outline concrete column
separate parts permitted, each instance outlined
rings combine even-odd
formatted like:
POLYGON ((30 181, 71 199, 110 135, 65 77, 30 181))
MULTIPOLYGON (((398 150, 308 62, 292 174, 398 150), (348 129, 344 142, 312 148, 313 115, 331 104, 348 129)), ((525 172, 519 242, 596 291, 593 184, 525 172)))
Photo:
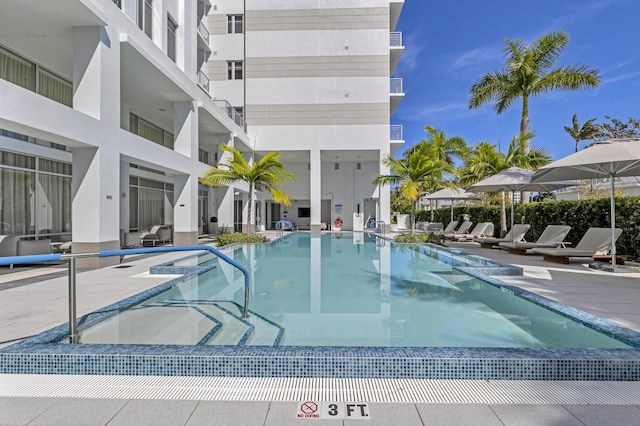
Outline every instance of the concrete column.
MULTIPOLYGON (((380 186, 378 191, 379 195, 379 201, 380 215, 378 220, 383 220, 385 223, 385 233, 389 233, 391 229, 390 226, 390 190, 389 186, 380 186)), ((390 172, 388 167, 384 166, 380 161, 380 175, 389 175, 390 172)), ((389 151, 384 151, 380 150, 380 160, 387 157, 389 155, 389 151)))
POLYGON ((180 20, 177 33, 177 44, 176 61, 179 67, 184 71, 186 75, 193 79, 197 78, 196 74, 197 60, 197 31, 198 19, 197 2, 180 2, 179 5, 182 17, 172 17, 180 20))
POLYGON ((234 187, 221 187, 217 189, 218 209, 218 229, 225 228, 225 231, 233 232, 234 214, 234 187))
MULTIPOLYGON (((174 217, 173 221, 174 227, 174 245, 188 245, 197 244, 198 228, 199 224, 198 213, 198 176, 190 175, 175 175, 174 180, 174 217)), ((191 158, 195 165, 198 160, 197 150, 198 144, 198 109, 196 103, 191 101, 174 102, 174 150, 179 153, 191 158)))
POLYGON ((130 163, 125 161, 120 161, 120 195, 119 199, 120 207, 120 230, 125 233, 129 232, 130 226, 130 188, 129 183, 130 167, 130 163))
MULTIPOLYGON (((72 253, 98 252, 102 250, 120 249, 119 233, 120 225, 120 160, 118 152, 104 148, 73 148, 73 157, 72 191, 73 195, 72 210, 73 227, 72 238, 72 253)), ((116 257, 99 258, 90 258, 78 259, 78 267, 96 268, 118 264, 120 259, 116 257)))
POLYGON ((247 233, 251 232, 251 227, 248 223, 247 221, 249 206, 249 200, 248 193, 244 192, 239 195, 241 195, 242 203, 242 231, 243 233, 247 233))
POLYGON ((310 152, 310 208, 311 212, 310 223, 310 230, 312 234, 321 232, 321 211, 322 189, 321 181, 322 181, 321 161, 320 150, 318 149, 312 149, 310 152))
POLYGON ((73 105, 74 109, 96 118, 113 127, 120 127, 120 47, 117 37, 110 37, 107 27, 73 27, 73 105))
POLYGON ((174 178, 174 194, 175 198, 174 209, 174 246, 194 245, 197 244, 198 236, 198 177, 191 175, 176 175, 174 178))

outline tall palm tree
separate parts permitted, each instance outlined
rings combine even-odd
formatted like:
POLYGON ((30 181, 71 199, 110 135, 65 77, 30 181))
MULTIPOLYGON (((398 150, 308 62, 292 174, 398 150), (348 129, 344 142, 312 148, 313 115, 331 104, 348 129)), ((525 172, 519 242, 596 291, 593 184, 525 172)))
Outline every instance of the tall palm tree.
POLYGON ((579 148, 579 142, 584 140, 588 140, 593 138, 599 134, 601 130, 599 126, 595 124, 596 118, 593 118, 586 121, 581 127, 576 113, 572 118, 572 127, 564 126, 565 131, 575 140, 575 152, 578 152, 579 148))
MULTIPOLYGON (((428 138, 424 142, 433 146, 435 158, 445 161, 452 169, 455 165, 455 158, 463 158, 468 149, 466 141, 462 138, 457 136, 447 137, 443 130, 428 125, 424 128, 428 138)), ((436 177, 425 182, 423 190, 430 193, 453 185, 451 182, 444 182, 436 177)), ((430 200, 431 221, 434 220, 433 200, 430 200)))
POLYGON ((422 141, 416 145, 413 149, 406 151, 403 158, 396 158, 388 156, 382 160, 382 164, 390 169, 390 175, 378 175, 373 181, 373 185, 386 185, 397 186, 404 198, 411 201, 411 232, 415 232, 415 217, 416 205, 420 196, 424 191, 425 183, 433 179, 443 179, 448 175, 452 175, 454 172, 453 167, 443 160, 439 158, 435 145, 422 141))
MULTIPOLYGON (((525 134, 524 137, 517 135, 512 139, 506 153, 497 152, 495 145, 488 142, 479 142, 471 149, 465 159, 465 166, 459 170, 459 183, 464 186, 469 186, 511 167, 518 167, 532 170, 536 170, 542 166, 551 162, 551 156, 545 148, 534 148, 525 153, 525 142, 531 139, 531 134, 525 134)), ((507 233, 507 227, 505 201, 505 192, 500 192, 500 208, 501 236, 507 233)))
POLYGON ((249 187, 249 206, 247 219, 250 234, 252 232, 251 221, 253 206, 253 195, 257 184, 269 190, 274 202, 288 206, 292 204, 289 196, 279 188, 291 181, 296 180, 296 175, 286 169, 280 159, 282 154, 278 152, 270 152, 257 161, 247 162, 238 150, 228 145, 223 145, 222 150, 231 154, 226 160, 222 162, 216 167, 209 169, 201 179, 202 183, 214 186, 223 186, 238 182, 246 182, 249 187))
MULTIPOLYGON (((495 101, 494 109, 498 115, 507 109, 518 99, 522 99, 522 111, 520 127, 520 133, 524 135, 530 133, 529 111, 529 98, 547 92, 561 90, 575 90, 583 88, 597 88, 600 82, 599 71, 583 65, 569 65, 552 69, 569 40, 568 35, 562 31, 549 33, 541 37, 529 46, 521 40, 513 40, 506 39, 504 54, 506 65, 504 69, 485 74, 470 88, 469 109, 478 108, 487 102, 495 101)), ((524 144, 525 153, 529 151, 529 141, 524 144)))

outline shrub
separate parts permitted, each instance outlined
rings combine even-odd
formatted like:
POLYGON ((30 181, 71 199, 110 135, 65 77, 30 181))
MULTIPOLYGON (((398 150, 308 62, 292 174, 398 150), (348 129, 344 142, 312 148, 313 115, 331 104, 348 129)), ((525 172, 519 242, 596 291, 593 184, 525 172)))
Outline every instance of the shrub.
POLYGON ((217 237, 217 247, 220 247, 236 243, 261 243, 268 242, 268 239, 264 235, 260 234, 254 234, 232 233, 222 234, 217 237))
POLYGON ((440 245, 444 245, 444 236, 431 233, 407 233, 396 236, 394 240, 397 243, 431 243, 440 245))

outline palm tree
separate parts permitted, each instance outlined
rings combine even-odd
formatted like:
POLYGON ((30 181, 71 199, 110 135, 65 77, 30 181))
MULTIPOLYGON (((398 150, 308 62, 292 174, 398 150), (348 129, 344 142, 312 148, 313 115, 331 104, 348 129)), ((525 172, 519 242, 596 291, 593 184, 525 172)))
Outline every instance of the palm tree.
POLYGON ((579 148, 579 143, 580 141, 592 139, 600 133, 601 129, 597 124, 594 124, 596 118, 589 119, 581 127, 576 113, 572 118, 572 127, 564 126, 565 131, 575 140, 575 152, 578 152, 579 148))
POLYGON ((236 182, 246 182, 249 187, 249 206, 247 220, 250 234, 252 232, 251 221, 253 206, 253 195, 257 184, 269 190, 274 202, 288 206, 292 204, 289 196, 279 188, 288 182, 296 180, 296 175, 285 169, 283 163, 279 160, 282 154, 278 152, 270 152, 260 159, 249 164, 238 150, 228 145, 223 145, 222 150, 231 154, 225 161, 207 171, 200 181, 211 186, 220 186, 229 185, 236 182))
MULTIPOLYGON (((575 90, 583 88, 597 88, 600 82, 599 72, 584 65, 569 65, 552 69, 569 40, 568 36, 563 30, 542 36, 530 46, 519 40, 514 41, 507 39, 504 51, 506 65, 504 69, 486 74, 470 88, 469 109, 478 108, 487 102, 495 101, 494 111, 500 114, 510 107, 516 99, 522 99, 522 111, 520 127, 520 133, 524 135, 530 133, 530 126, 528 113, 529 105, 529 97, 556 90, 575 90)), ((529 141, 524 144, 525 153, 529 152, 529 141)))
MULTIPOLYGON (((455 164, 454 157, 462 158, 468 150, 467 142, 462 138, 457 136, 447 137, 443 130, 427 125, 425 131, 428 137, 424 142, 433 146, 435 157, 446 162, 450 166, 454 168, 455 164)), ((444 182, 440 179, 434 177, 425 182, 423 190, 432 193, 445 187, 454 185, 450 182, 444 182)), ((434 200, 430 200, 431 221, 434 221, 434 210, 432 204, 434 200)))
POLYGON ((404 198, 411 201, 411 232, 415 232, 415 215, 416 205, 422 193, 424 192, 425 184, 433 179, 438 179, 442 180, 447 175, 452 175, 454 172, 452 166, 442 159, 438 158, 438 153, 435 145, 422 141, 410 150, 406 151, 403 158, 396 158, 388 156, 382 160, 382 164, 390 169, 390 175, 378 175, 373 182, 374 185, 397 185, 399 190, 404 198))
MULTIPOLYGON (((531 139, 531 134, 525 134, 524 137, 517 135, 511 140, 507 153, 498 152, 495 146, 489 142, 479 142, 471 149, 465 159, 465 166, 459 170, 459 183, 464 186, 469 186, 511 167, 518 167, 532 170, 536 170, 542 166, 551 162, 551 156, 545 148, 534 148, 525 153, 525 142, 531 139)), ((505 192, 500 192, 500 208, 501 236, 505 235, 507 231, 505 200, 505 192)))

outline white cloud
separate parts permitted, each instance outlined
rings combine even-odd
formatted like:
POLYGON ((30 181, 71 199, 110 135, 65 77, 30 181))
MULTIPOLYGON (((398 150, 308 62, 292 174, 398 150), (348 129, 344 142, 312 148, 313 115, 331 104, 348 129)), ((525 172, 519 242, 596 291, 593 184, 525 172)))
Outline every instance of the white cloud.
POLYGON ((419 57, 421 53, 425 48, 427 44, 425 40, 421 40, 421 35, 420 30, 416 32, 407 34, 403 34, 403 44, 405 48, 397 68, 395 74, 400 75, 407 75, 412 71, 418 68, 419 64, 419 57))
POLYGON ((452 64, 453 68, 461 68, 474 65, 491 61, 501 58, 502 54, 499 49, 495 48, 485 47, 480 47, 464 53, 460 55, 454 60, 452 64))
POLYGON ((640 71, 634 71, 636 72, 631 72, 622 74, 604 79, 603 78, 602 84, 606 84, 633 79, 640 77, 640 71))
POLYGON ((404 112, 400 117, 401 118, 408 121, 416 121, 421 122, 427 119, 431 119, 436 118, 441 119, 449 117, 454 118, 459 118, 459 113, 463 111, 469 113, 468 104, 464 102, 446 102, 444 103, 435 105, 431 105, 423 107, 412 108, 404 112))

